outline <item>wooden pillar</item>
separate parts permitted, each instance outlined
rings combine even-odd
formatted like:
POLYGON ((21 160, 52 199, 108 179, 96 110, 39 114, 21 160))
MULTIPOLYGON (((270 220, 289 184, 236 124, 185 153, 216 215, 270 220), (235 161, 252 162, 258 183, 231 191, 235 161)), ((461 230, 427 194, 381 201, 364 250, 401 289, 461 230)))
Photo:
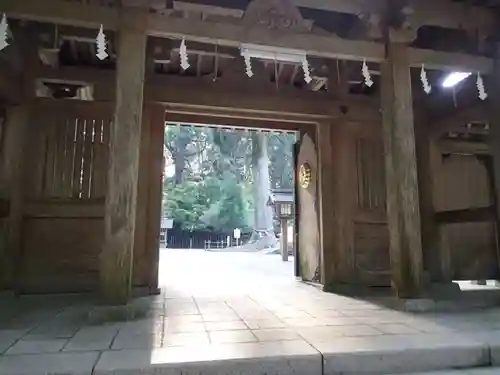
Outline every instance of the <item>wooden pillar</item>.
POLYGON ((22 232, 25 188, 24 179, 25 147, 31 113, 31 105, 36 97, 35 88, 35 75, 39 66, 38 47, 37 43, 33 41, 29 32, 22 32, 16 36, 20 52, 22 68, 23 72, 19 82, 21 98, 16 97, 10 98, 10 104, 6 111, 6 123, 4 124, 2 137, 0 137, 0 149, 2 153, 0 169, 1 184, 8 200, 8 215, 4 220, 4 256, 2 261, 2 249, 0 249, 0 282, 0 288, 10 288, 19 293, 19 280, 22 251, 22 232))
POLYGON ((424 269, 429 273, 429 281, 440 283, 452 283, 450 250, 445 241, 443 241, 439 224, 434 217, 437 210, 439 198, 439 185, 440 171, 442 160, 436 135, 429 130, 432 126, 424 115, 424 121, 417 123, 416 134, 416 143, 419 189, 421 220, 424 269))
POLYGON ((162 205, 163 183, 162 179, 164 168, 164 157, 163 153, 165 125, 165 109, 159 105, 152 105, 149 109, 150 114, 151 138, 150 144, 152 157, 151 161, 149 178, 150 184, 148 199, 147 232, 146 245, 151 255, 150 260, 151 265, 149 283, 150 294, 157 294, 159 291, 158 286, 159 272, 159 254, 160 242, 159 244, 161 223, 162 205))
POLYGON ((143 105, 143 91, 145 70, 147 11, 139 8, 123 8, 120 12, 118 43, 118 56, 116 80, 116 95, 115 110, 111 134, 111 145, 109 157, 108 184, 105 208, 105 236, 100 265, 100 290, 103 303, 115 305, 126 304, 131 294, 134 236, 135 230, 142 117, 143 105))
POLYGON ((492 169, 493 171, 493 186, 494 200, 496 207, 496 212, 497 234, 500 226, 500 106, 498 105, 500 98, 500 43, 497 47, 497 53, 490 79, 487 87, 489 98, 488 97, 489 111, 489 126, 490 130, 489 137, 490 147, 493 163, 492 169))
POLYGON ((387 214, 390 238, 390 249, 392 284, 398 296, 402 298, 417 298, 423 293, 423 263, 417 170, 410 70, 407 60, 405 44, 390 42, 387 47, 387 60, 382 65, 382 102, 387 194, 387 214))
MULTIPOLYGON (((346 138, 340 132, 343 127, 329 122, 323 122, 318 125, 318 138, 319 182, 319 218, 321 253, 321 282, 325 291, 333 291, 335 286, 348 271, 343 257, 348 251, 347 237, 349 236, 349 231, 344 224, 351 218, 346 218, 345 205, 342 205, 343 183, 348 183, 345 178, 343 163, 349 155, 345 155, 346 138)), ((344 198, 344 202, 349 201, 344 198)))
POLYGON ((24 147, 27 127, 29 119, 29 105, 17 105, 9 107, 6 112, 6 121, 4 128, 1 172, 3 189, 2 194, 6 194, 5 198, 8 203, 8 213, 5 219, 4 231, 0 251, 0 289, 16 289, 15 283, 16 270, 21 252, 21 231, 23 211, 23 200, 24 196, 23 181, 24 147))
POLYGON ((286 219, 281 219, 281 251, 282 261, 288 261, 288 220, 286 219))

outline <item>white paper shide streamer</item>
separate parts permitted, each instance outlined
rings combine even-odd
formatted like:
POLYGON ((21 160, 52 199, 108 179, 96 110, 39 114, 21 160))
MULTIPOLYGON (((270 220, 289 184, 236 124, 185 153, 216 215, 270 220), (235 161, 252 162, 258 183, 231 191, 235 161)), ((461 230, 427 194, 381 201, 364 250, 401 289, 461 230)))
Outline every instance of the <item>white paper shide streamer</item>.
POLYGON ((109 56, 106 50, 107 49, 107 45, 106 36, 104 32, 103 25, 101 25, 100 28, 99 32, 96 39, 97 52, 96 55, 99 60, 104 60, 109 56))
POLYGON ((424 92, 428 94, 432 91, 432 88, 428 80, 426 71, 424 65, 422 65, 421 70, 420 76, 424 92))
POLYGON ((309 84, 312 80, 311 74, 307 58, 304 58, 302 62, 302 67, 304 75, 304 78, 305 82, 309 84))
POLYGON ((483 79, 478 71, 477 75, 477 79, 476 83, 478 92, 478 96, 480 98, 478 99, 485 100, 488 96, 485 90, 483 79))
POLYGON ((3 14, 2 17, 0 24, 0 50, 2 50, 8 46, 9 46, 8 39, 8 24, 6 14, 3 14))
POLYGON ((251 58, 249 54, 245 53, 244 52, 243 57, 245 62, 246 72, 246 73, 249 78, 253 77, 254 74, 252 68, 251 62, 251 58))
POLYGON ((181 64, 180 64, 182 69, 185 70, 187 70, 190 66, 189 62, 188 61, 188 56, 186 44, 185 39, 182 39, 182 40, 179 51, 180 58, 181 64))
POLYGON ((363 63, 362 70, 362 74, 364 78, 364 82, 366 86, 370 87, 373 86, 374 83, 372 79, 367 65, 366 60, 364 60, 363 63))

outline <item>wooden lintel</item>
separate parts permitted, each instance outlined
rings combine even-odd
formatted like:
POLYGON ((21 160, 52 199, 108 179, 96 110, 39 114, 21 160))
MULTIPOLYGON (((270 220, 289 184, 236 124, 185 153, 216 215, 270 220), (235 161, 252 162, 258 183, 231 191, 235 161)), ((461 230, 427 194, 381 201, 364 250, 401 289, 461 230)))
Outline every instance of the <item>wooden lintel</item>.
POLYGON ((439 141, 439 149, 442 154, 470 154, 477 155, 486 154, 490 154, 490 148, 488 144, 483 142, 470 142, 464 141, 444 140, 439 141))
POLYGON ((230 46, 239 48, 241 43, 248 43, 304 50, 311 55, 328 58, 336 58, 350 60, 361 60, 365 58, 369 61, 382 61, 384 57, 384 44, 374 42, 346 40, 333 35, 320 35, 277 30, 271 30, 265 27, 247 27, 226 23, 218 23, 199 20, 187 20, 152 14, 149 18, 149 34, 154 36, 161 37, 185 38, 189 40, 210 43, 216 42, 221 46, 230 46))
POLYGON ((493 59, 480 56, 459 53, 445 52, 423 49, 413 48, 409 48, 408 55, 411 67, 420 67, 423 63, 429 69, 453 71, 478 72, 486 74, 492 71, 493 67, 493 59))
POLYGON ((487 123, 489 120, 488 116, 489 116, 487 109, 486 104, 480 102, 473 106, 453 112, 452 114, 438 120, 430 124, 430 130, 433 136, 437 136, 445 132, 455 130, 461 127, 463 128, 466 124, 474 122, 483 122, 487 123))
POLYGON ((350 14, 359 15, 364 11, 369 10, 373 8, 373 0, 352 0, 348 1, 342 0, 294 0, 295 5, 299 7, 311 8, 320 10, 337 12, 350 14))
MULTIPOLYGON (((373 121, 374 116, 379 116, 379 106, 377 100, 358 96, 348 96, 336 99, 324 92, 309 92, 293 87, 288 88, 282 87, 278 93, 273 89, 267 89, 258 85, 242 85, 235 81, 219 81, 215 83, 198 77, 181 77, 154 75, 146 78, 145 91, 145 102, 167 105, 171 108, 181 108, 184 112, 187 105, 195 109, 198 114, 201 107, 209 112, 216 108, 220 111, 226 109, 226 117, 237 111, 245 111, 246 117, 258 112, 260 117, 267 113, 270 118, 276 119, 277 113, 281 113, 278 118, 293 117, 293 121, 303 122, 300 117, 307 117, 306 121, 312 119, 319 120, 331 117, 340 117, 357 121, 373 121), (341 111, 347 110, 346 115, 341 111)), ((115 75, 114 71, 104 71, 95 69, 71 67, 65 67, 60 69, 42 68, 37 73, 37 79, 54 79, 73 82, 85 82, 98 88, 101 93, 99 97, 99 101, 112 101, 114 93, 115 75)))
POLYGON ((56 69, 46 66, 41 66, 37 72, 37 79, 43 79, 58 80, 62 81, 84 83, 90 84, 105 83, 114 84, 115 72, 111 71, 87 68, 67 67, 60 67, 56 69))
POLYGON ((104 200, 100 201, 94 202, 83 202, 83 204, 72 204, 57 202, 26 202, 24 209, 24 216, 31 218, 95 218, 104 219, 104 200))
POLYGON ((460 210, 444 211, 435 213, 435 218, 438 223, 443 224, 461 223, 472 222, 487 222, 495 220, 495 214, 496 210, 494 206, 488 207, 483 207, 464 209, 460 210))
POLYGON ((257 129, 283 131, 296 131, 305 126, 315 126, 316 122, 293 122, 282 119, 273 119, 257 116, 251 117, 247 117, 242 114, 238 116, 226 116, 222 115, 218 116, 207 114, 202 112, 198 114, 178 111, 171 111, 167 105, 166 112, 166 121, 170 123, 176 123, 201 124, 199 125, 208 124, 224 128, 233 127, 236 129, 257 129))
POLYGON ((147 82, 145 92, 145 100, 154 102, 183 107, 187 106, 208 109, 214 107, 228 112, 241 111, 248 113, 264 113, 297 116, 319 119, 330 117, 336 118, 343 117, 347 119, 372 122, 374 117, 380 115, 377 100, 361 98, 344 98, 338 101, 321 92, 311 92, 295 90, 284 90, 279 92, 264 90, 260 90, 256 87, 246 90, 239 86, 220 85, 209 83, 197 83, 186 77, 156 77, 155 79, 147 82), (342 108, 347 108, 348 113, 343 115, 342 108), (175 90, 170 89, 175 86, 175 90))

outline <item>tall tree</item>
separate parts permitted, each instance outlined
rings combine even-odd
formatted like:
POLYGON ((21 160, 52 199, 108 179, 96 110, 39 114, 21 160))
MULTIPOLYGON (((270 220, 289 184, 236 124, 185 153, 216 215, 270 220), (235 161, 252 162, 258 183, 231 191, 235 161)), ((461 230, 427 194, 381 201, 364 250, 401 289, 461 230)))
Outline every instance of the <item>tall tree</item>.
POLYGON ((205 150, 208 144, 208 140, 203 128, 184 126, 167 126, 165 134, 165 144, 173 159, 175 167, 175 184, 180 184, 184 181, 186 172, 188 172, 188 167, 191 162, 193 157, 199 158, 205 150))
POLYGON ((268 146, 270 162, 270 172, 272 189, 293 189, 293 175, 294 171, 293 158, 293 146, 296 140, 295 134, 286 133, 286 134, 272 133, 269 137, 269 141, 268 146))
POLYGON ((274 233, 273 218, 273 208, 268 203, 271 197, 271 188, 269 170, 269 160, 267 148, 267 134, 260 132, 254 132, 252 135, 252 169, 253 179, 254 201, 254 240, 259 239, 259 243, 264 247, 271 246, 276 243, 276 238, 274 233))
POLYGON ((261 247, 271 246, 276 242, 273 225, 273 208, 267 204, 271 195, 271 188, 291 188, 293 176, 292 145, 295 139, 294 135, 270 134, 237 130, 231 131, 218 128, 200 128, 167 126, 165 145, 169 152, 169 162, 175 166, 175 174, 165 179, 164 214, 174 218, 176 224, 186 228, 199 228, 210 227, 216 230, 227 231, 236 227, 244 229, 248 224, 254 231, 253 240, 259 240, 256 246, 261 247))

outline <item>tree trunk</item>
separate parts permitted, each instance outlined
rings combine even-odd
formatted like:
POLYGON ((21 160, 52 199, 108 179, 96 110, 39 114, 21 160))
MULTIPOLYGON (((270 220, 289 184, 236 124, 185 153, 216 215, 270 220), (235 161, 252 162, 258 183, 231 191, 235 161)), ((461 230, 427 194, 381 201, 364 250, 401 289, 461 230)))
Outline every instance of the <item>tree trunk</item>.
POLYGON ((183 174, 185 167, 185 158, 184 151, 183 151, 176 153, 176 154, 174 158, 175 168, 175 184, 177 185, 182 184, 183 180, 183 174))
POLYGON ((273 208, 267 204, 271 195, 270 177, 269 170, 269 159, 267 149, 267 135, 262 133, 252 133, 252 167, 254 179, 253 189, 254 193, 254 233, 251 240, 258 241, 258 246, 262 248, 270 247, 276 245, 276 239, 273 226, 273 208))
POLYGON ((186 147, 190 144, 192 140, 188 130, 181 127, 179 134, 175 142, 174 147, 171 151, 175 166, 175 184, 178 185, 183 183, 184 177, 184 173, 186 165, 186 147))

